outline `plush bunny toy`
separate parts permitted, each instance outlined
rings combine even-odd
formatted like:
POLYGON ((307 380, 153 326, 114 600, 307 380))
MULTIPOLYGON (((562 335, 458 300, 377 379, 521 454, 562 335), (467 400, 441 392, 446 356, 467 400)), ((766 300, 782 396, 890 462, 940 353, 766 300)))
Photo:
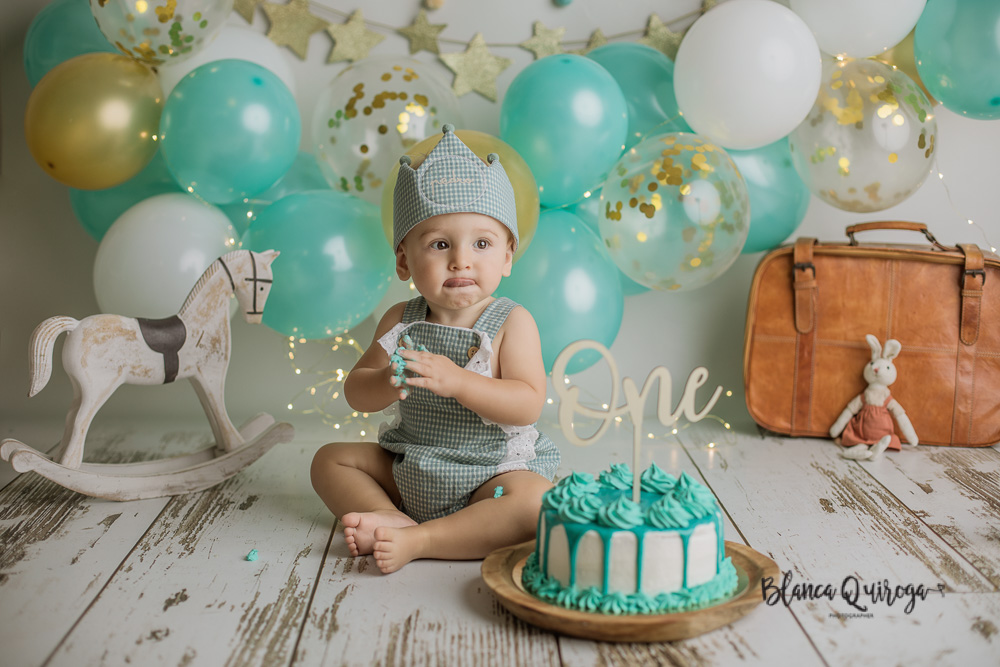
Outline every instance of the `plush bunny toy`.
POLYGON ((859 460, 873 460, 888 448, 899 450, 901 446, 900 440, 894 431, 893 417, 909 444, 917 446, 918 438, 904 410, 896 400, 891 397, 889 386, 896 380, 897 372, 892 360, 900 353, 901 345, 896 339, 887 340, 884 351, 875 335, 867 334, 866 339, 872 351, 871 362, 864 367, 863 376, 868 383, 867 389, 850 401, 830 429, 830 435, 834 438, 841 436, 840 443, 847 448, 841 453, 844 458, 859 460))

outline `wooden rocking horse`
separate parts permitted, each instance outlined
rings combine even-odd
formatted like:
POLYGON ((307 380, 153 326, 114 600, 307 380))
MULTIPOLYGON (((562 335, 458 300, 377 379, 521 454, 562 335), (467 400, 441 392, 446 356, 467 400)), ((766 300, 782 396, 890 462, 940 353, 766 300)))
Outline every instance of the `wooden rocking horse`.
POLYGON ((248 323, 259 323, 272 283, 271 263, 280 254, 274 250, 258 253, 240 249, 217 258, 195 284, 177 315, 159 320, 137 319, 103 313, 78 320, 63 316, 50 317, 35 328, 30 341, 30 397, 42 390, 51 376, 53 344, 60 333, 69 332, 62 350, 63 366, 72 383, 75 395, 67 417, 57 461, 15 439, 5 439, 0 446, 0 456, 20 472, 32 470, 63 486, 87 495, 114 500, 131 500, 175 495, 206 489, 234 475, 266 453, 274 444, 291 441, 295 431, 289 423, 278 423, 268 414, 259 414, 238 429, 231 422, 224 403, 224 387, 231 351, 229 296, 234 293, 248 323), (216 446, 188 455, 131 464, 95 464, 82 461, 86 436, 95 414, 121 384, 153 385, 171 382, 179 378, 189 378, 210 422, 216 446))

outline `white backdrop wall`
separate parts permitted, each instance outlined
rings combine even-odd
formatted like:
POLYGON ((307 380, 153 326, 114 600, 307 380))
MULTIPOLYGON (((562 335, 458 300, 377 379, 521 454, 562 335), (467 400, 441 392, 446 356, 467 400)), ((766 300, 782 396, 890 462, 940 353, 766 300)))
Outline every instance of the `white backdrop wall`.
MULTIPOLYGON (((92 269, 98 245, 73 218, 67 188, 46 176, 31 158, 24 139, 23 116, 30 89, 22 64, 24 37, 33 16, 46 4, 46 0, 20 0, 0 5, 2 149, 0 167, 0 425, 28 418, 62 420, 72 395, 59 361, 47 389, 28 400, 28 339, 33 328, 44 318, 59 314, 80 318, 98 312, 92 285, 92 269)), ((712 411, 738 425, 748 421, 742 397, 742 347, 747 293, 753 270, 761 255, 743 255, 727 273, 707 287, 688 293, 651 292, 627 298, 623 325, 612 350, 623 375, 642 380, 653 366, 666 365, 674 375, 674 397, 679 397, 687 374, 698 364, 708 367, 711 381, 734 391, 712 411)), ((935 172, 912 198, 884 212, 862 215, 843 212, 813 198, 804 222, 796 234, 830 240, 841 238, 846 224, 886 219, 924 221, 944 243, 971 242, 1000 244, 1000 225, 997 221, 997 177, 1000 173, 1000 122, 971 121, 938 107, 937 168, 945 175, 942 181, 935 172)), ((449 26, 439 37, 457 40, 462 44, 441 43, 442 52, 460 52, 477 31, 490 43, 516 44, 530 38, 534 20, 550 28, 566 27, 565 39, 585 39, 599 26, 607 36, 641 30, 652 12, 665 21, 697 9, 701 3, 689 0, 609 2, 605 0, 577 0, 563 9, 546 0, 492 2, 451 0, 430 15, 430 22, 449 26)), ((287 403, 316 377, 292 372, 286 339, 263 326, 249 326, 238 319, 234 320, 233 357, 227 389, 227 405, 236 423, 262 410, 294 420, 311 418, 287 412, 287 403)), ((126 417, 196 417, 201 411, 193 390, 185 382, 161 387, 123 388, 107 403, 98 420, 126 417)), ((296 95, 303 121, 305 148, 312 107, 320 91, 345 66, 325 64, 332 42, 325 33, 313 34, 305 62, 285 51, 296 78, 296 95)), ((362 7, 366 19, 395 27, 409 26, 419 8, 418 0, 383 0, 373 3, 320 0, 320 4, 347 12, 362 7)), ((497 135, 500 106, 472 92, 460 99, 467 127, 497 135)), ((518 47, 495 47, 491 51, 514 62, 497 80, 500 100, 515 74, 532 61, 532 54, 518 47)), ((608 397, 608 372, 603 365, 578 375, 575 379, 597 403, 608 397)), ((385 39, 371 54, 407 55, 407 40, 387 30, 385 39)), ((452 73, 431 54, 422 51, 417 58, 431 65, 450 84, 452 73)), ((258 7, 251 27, 264 32, 268 22, 258 7)), ((370 339, 370 322, 354 331, 364 346, 370 339)), ((873 234, 873 240, 908 240, 905 234, 873 234)), ((232 25, 247 26, 236 13, 229 19, 232 25)), ((331 410, 348 411, 342 400, 331 410)))

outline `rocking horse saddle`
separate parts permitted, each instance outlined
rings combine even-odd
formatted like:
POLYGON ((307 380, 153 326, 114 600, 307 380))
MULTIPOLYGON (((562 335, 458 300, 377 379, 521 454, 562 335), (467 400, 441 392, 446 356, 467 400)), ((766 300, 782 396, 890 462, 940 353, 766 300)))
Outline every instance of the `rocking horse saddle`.
POLYGON ((186 326, 177 314, 163 319, 153 319, 137 318, 141 333, 145 342, 150 349, 163 355, 164 361, 164 384, 175 381, 179 368, 179 361, 178 352, 186 340, 186 326))

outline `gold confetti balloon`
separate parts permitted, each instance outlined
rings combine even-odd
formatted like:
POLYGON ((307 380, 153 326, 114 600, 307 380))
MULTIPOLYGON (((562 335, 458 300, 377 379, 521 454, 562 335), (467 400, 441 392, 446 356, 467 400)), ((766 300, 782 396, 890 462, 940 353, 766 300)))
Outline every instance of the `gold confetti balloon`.
POLYGON ((316 100, 311 129, 311 145, 322 171, 333 189, 348 192, 375 204, 379 204, 386 177, 400 155, 425 138, 439 133, 446 122, 461 127, 462 121, 458 101, 450 87, 438 78, 428 66, 415 60, 395 57, 373 57, 347 68, 335 77, 316 100))
POLYGON ((746 185, 733 160, 722 148, 699 135, 688 133, 666 133, 647 138, 626 152, 612 170, 602 188, 598 228, 614 262, 632 280, 647 287, 664 291, 689 290, 704 286, 724 273, 739 256, 747 237, 750 219, 749 200, 746 185))
POLYGON ((99 27, 109 42, 126 55, 151 66, 182 61, 208 43, 221 28, 233 9, 234 0, 90 0, 90 7, 99 27))
POLYGON ((903 40, 891 48, 873 57, 875 59, 902 71, 916 83, 918 84, 932 106, 937 104, 937 100, 929 92, 921 79, 915 62, 914 45, 914 31, 911 31, 903 40))
POLYGON ((788 136, 795 168, 812 193, 835 207, 852 212, 871 212, 885 209, 903 201, 917 190, 929 174, 934 162, 936 123, 932 106, 918 85, 903 72, 876 60, 825 61, 822 82, 816 102, 806 119, 788 136))
MULTIPOLYGON (((490 153, 496 153, 514 189, 519 242, 514 261, 518 260, 531 243, 536 230, 540 212, 540 204, 537 183, 525 160, 510 145, 498 138, 483 132, 468 130, 458 130, 454 133, 479 157, 485 160, 490 153)), ((390 169, 381 197, 381 210, 383 231, 387 241, 391 245, 393 237, 393 191, 398 177, 399 165, 397 156, 394 166, 390 169)), ((429 153, 444 135, 439 133, 426 138, 405 152, 415 164, 429 153)))
POLYGON ((105 189, 122 183, 139 173, 152 158, 158 148, 156 142, 163 102, 163 96, 157 76, 147 67, 123 55, 102 52, 81 55, 66 61, 49 71, 37 84, 28 100, 25 118, 25 134, 30 152, 41 167, 53 178, 70 187, 86 190, 105 189))

